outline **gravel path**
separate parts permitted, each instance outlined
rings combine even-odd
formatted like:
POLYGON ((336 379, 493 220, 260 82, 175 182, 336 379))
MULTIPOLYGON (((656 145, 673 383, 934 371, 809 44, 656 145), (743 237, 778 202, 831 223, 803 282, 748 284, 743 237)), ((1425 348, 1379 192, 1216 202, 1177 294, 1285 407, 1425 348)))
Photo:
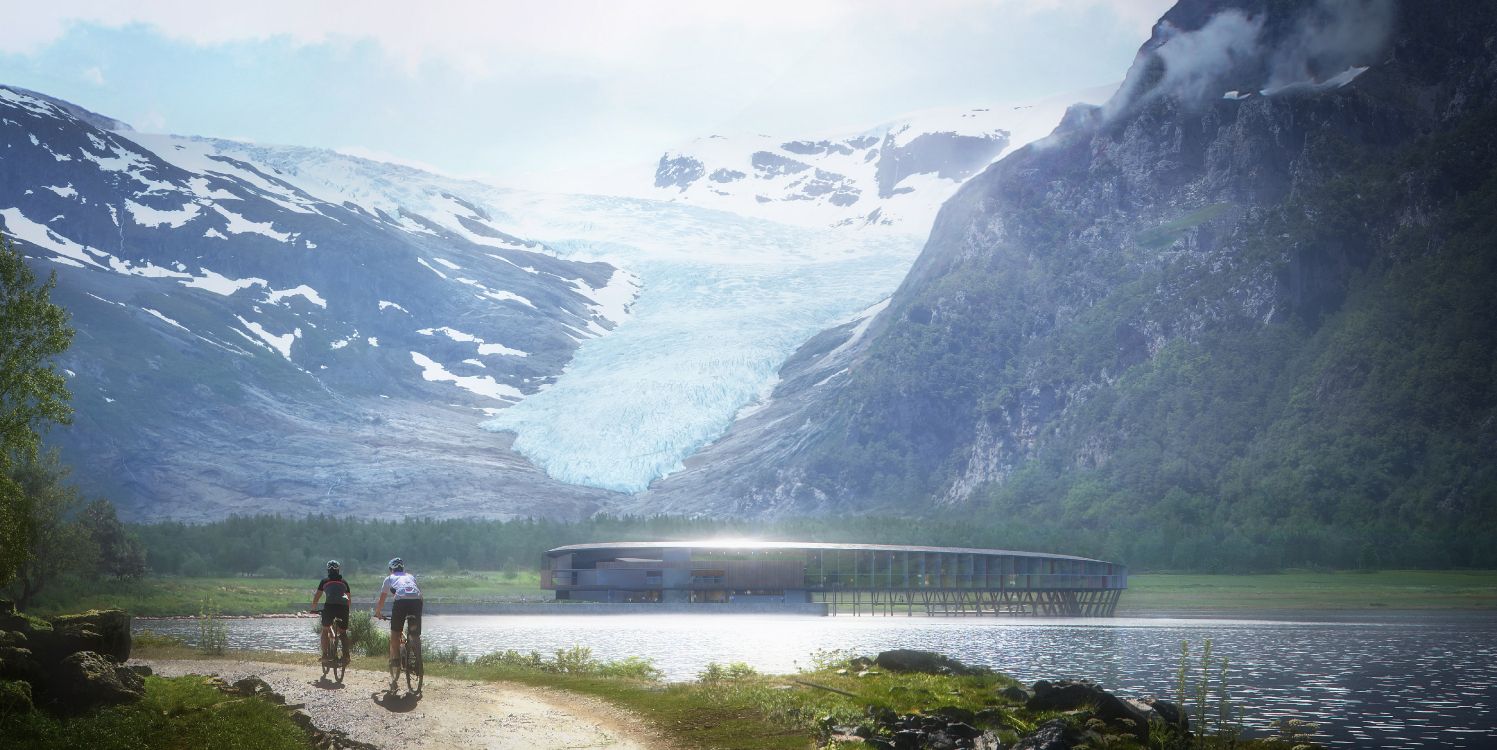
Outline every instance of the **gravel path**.
POLYGON ((634 716, 598 700, 576 694, 508 684, 426 677, 422 696, 387 698, 382 692, 388 684, 387 674, 349 669, 340 688, 320 683, 321 668, 310 665, 228 660, 145 660, 131 662, 148 665, 160 676, 217 675, 229 682, 258 675, 291 703, 303 703, 319 728, 346 731, 350 738, 393 750, 517 750, 568 749, 654 750, 663 747, 634 716))

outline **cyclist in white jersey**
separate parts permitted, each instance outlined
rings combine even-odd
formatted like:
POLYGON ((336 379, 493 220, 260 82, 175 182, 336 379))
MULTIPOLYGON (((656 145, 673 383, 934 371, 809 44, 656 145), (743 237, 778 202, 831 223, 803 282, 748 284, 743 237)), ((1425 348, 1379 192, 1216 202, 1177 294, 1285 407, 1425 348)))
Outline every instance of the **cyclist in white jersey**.
POLYGON ((404 570, 402 558, 391 559, 388 565, 389 574, 382 584, 378 601, 373 609, 377 617, 384 620, 383 608, 387 596, 394 596, 390 617, 391 629, 389 658, 392 665, 397 661, 405 622, 409 619, 411 623, 411 637, 419 644, 423 598, 414 576, 404 570))

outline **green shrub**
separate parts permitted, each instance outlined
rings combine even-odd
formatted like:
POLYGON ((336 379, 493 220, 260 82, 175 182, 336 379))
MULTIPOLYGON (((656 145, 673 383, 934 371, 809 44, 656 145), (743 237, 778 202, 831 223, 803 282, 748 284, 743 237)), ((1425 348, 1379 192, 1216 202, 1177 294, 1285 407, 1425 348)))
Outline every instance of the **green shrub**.
POLYGON ((228 640, 227 633, 227 627, 219 616, 219 610, 211 600, 203 600, 200 606, 199 614, 197 618, 198 634, 198 648, 201 653, 212 655, 222 655, 227 649, 228 640))
POLYGON ((425 662, 457 665, 470 663, 468 657, 462 654, 456 646, 450 646, 445 648, 437 647, 424 648, 422 656, 425 662))
POLYGON ((366 656, 388 656, 390 636, 388 627, 380 627, 383 623, 375 619, 369 610, 358 610, 350 613, 350 618, 348 635, 349 641, 349 649, 351 653, 361 653, 366 656))
POLYGON ((704 670, 698 674, 699 681, 706 682, 733 681, 759 676, 756 669, 744 662, 733 662, 726 665, 722 665, 711 661, 704 670))

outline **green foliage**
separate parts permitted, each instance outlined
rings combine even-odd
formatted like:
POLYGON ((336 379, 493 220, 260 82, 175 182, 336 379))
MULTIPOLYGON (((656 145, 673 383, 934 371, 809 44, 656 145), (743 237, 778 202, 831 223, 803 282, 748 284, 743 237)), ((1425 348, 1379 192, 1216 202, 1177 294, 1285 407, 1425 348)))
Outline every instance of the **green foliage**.
POLYGON ((356 609, 350 612, 348 636, 350 651, 373 657, 387 657, 389 652, 390 631, 366 609, 356 609))
POLYGON ((68 423, 71 413, 66 401, 70 398, 62 375, 55 369, 52 360, 69 348, 73 334, 66 311, 50 301, 50 293, 57 281, 54 273, 40 286, 17 246, 0 234, 0 586, 10 582, 29 555, 33 540, 28 536, 29 499, 11 478, 12 460, 35 458, 40 439, 39 433, 52 423, 68 423))
POLYGON ((704 682, 733 681, 742 680, 759 676, 759 672, 745 662, 734 662, 724 665, 712 661, 697 675, 698 680, 704 682))
POLYGON ((510 650, 494 652, 480 656, 472 661, 473 666, 508 674, 554 674, 619 678, 654 682, 661 679, 662 673, 649 660, 638 657, 628 657, 620 660, 604 661, 597 659, 589 647, 576 645, 566 649, 557 649, 549 660, 536 651, 526 653, 510 650))
POLYGON ((79 521, 82 502, 77 488, 67 482, 68 468, 61 464, 56 451, 24 454, 11 467, 8 479, 25 501, 20 507, 22 515, 16 520, 28 554, 14 570, 14 579, 10 588, 18 608, 27 609, 35 597, 61 576, 69 572, 93 570, 97 562, 98 551, 84 524, 79 521))
POLYGON ((137 538, 127 532, 118 519, 114 506, 106 500, 99 499, 89 503, 80 514, 79 523, 97 553, 97 573, 117 581, 138 579, 146 572, 145 554, 137 538))
POLYGON ((136 750, 140 748, 214 748, 218 750, 305 750, 308 736, 289 719, 283 708, 261 700, 232 700, 198 677, 164 678, 146 677, 146 697, 138 703, 111 707, 78 718, 60 719, 38 711, 16 716, 0 716, 0 735, 6 739, 6 746, 39 750, 70 750, 78 747, 93 750, 136 750))
POLYGON ((201 604, 196 620, 198 632, 198 638, 197 647, 200 653, 211 655, 222 655, 227 649, 228 640, 227 627, 221 618, 218 610, 211 600, 204 600, 201 604))

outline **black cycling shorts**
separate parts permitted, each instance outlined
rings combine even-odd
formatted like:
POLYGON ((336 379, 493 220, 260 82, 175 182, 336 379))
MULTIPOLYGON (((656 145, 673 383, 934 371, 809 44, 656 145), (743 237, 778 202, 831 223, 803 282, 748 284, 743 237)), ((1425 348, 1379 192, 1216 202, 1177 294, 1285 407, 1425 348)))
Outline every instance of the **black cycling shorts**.
POLYGON ((407 618, 411 620, 411 633, 419 635, 421 631, 421 618, 423 606, 423 599, 398 599, 393 602, 391 616, 391 629, 393 634, 401 631, 407 618))
POLYGON ((340 627, 347 629, 349 622, 350 611, 348 606, 333 606, 325 605, 321 611, 321 623, 323 627, 333 624, 334 619, 341 620, 340 627))

